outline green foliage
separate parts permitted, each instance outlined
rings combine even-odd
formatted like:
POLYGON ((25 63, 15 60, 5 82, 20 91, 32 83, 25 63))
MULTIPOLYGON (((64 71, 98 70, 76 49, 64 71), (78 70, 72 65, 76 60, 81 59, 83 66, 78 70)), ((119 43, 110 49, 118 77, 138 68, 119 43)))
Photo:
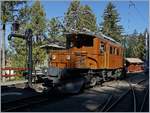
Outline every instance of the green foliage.
POLYGON ((20 4, 26 3, 26 1, 1 1, 1 5, 2 13, 1 11, 2 15, 1 19, 3 23, 6 23, 8 21, 12 21, 13 19, 13 15, 11 10, 16 6, 20 4))
POLYGON ((33 52, 32 50, 33 56, 32 55, 33 59, 33 67, 39 66, 43 64, 44 64, 44 60, 46 56, 46 51, 42 51, 44 50, 40 49, 40 45, 43 45, 45 43, 43 42, 36 42, 38 43, 34 43, 33 46, 33 52))
POLYGON ((27 59, 26 56, 27 52, 26 49, 26 45, 25 47, 26 43, 25 40, 17 38, 14 38, 13 40, 8 43, 10 43, 11 51, 11 61, 12 67, 25 67, 27 65, 26 60, 27 59))
MULTIPOLYGON (((1 1, 1 10, 2 8, 1 13, 1 18, 3 27, 4 33, 2 38, 5 38, 5 31, 6 23, 9 22, 13 21, 14 18, 13 15, 14 17, 13 12, 12 10, 16 8, 17 6, 22 5, 27 2, 25 1, 1 1)), ((16 68, 19 64, 14 63, 12 62, 16 61, 16 58, 19 56, 15 54, 12 48, 9 50, 7 50, 6 55, 6 59, 11 59, 12 65, 13 67, 15 64, 16 68)), ((16 51, 20 52, 20 50, 18 50, 16 51)), ((17 14, 17 12, 14 13, 17 14)), ((24 63, 22 62, 21 62, 19 63, 24 63)), ((14 46, 16 46, 15 44, 14 46)))
POLYGON ((130 35, 127 39, 128 46, 126 51, 127 53, 127 57, 135 57, 140 58, 144 60, 145 58, 145 47, 144 42, 145 38, 143 34, 137 34, 137 33, 135 30, 134 32, 131 36, 130 35))
MULTIPOLYGON (((20 24, 20 33, 24 33, 26 29, 30 28, 31 29, 33 30, 33 52, 33 66, 37 66, 43 63, 44 60, 46 55, 44 51, 39 48, 40 46, 41 45, 45 43, 43 40, 44 39, 43 35, 46 30, 46 18, 44 10, 40 2, 41 1, 35 1, 31 7, 26 7, 21 9, 19 13, 19 16, 22 17, 23 23, 20 24)), ((14 37, 14 41, 10 43, 10 45, 15 52, 13 56, 14 56, 12 62, 14 67, 23 67, 28 64, 27 63, 26 56, 27 56, 26 47, 26 41, 21 39, 15 38, 14 37)))
POLYGON ((36 38, 35 42, 36 41, 42 41, 44 37, 43 38, 43 34, 46 30, 46 15, 42 6, 40 2, 41 1, 35 1, 32 5, 31 7, 26 7, 21 9, 19 13, 20 17, 25 21, 22 23, 21 24, 21 29, 24 33, 23 29, 24 30, 29 28, 33 30, 33 34, 36 38))
POLYGON ((79 22, 78 16, 79 14, 79 10, 78 12, 80 5, 80 1, 74 1, 76 0, 72 1, 65 16, 65 20, 67 31, 68 31, 72 28, 76 28, 74 27, 79 28, 77 27, 79 22))
POLYGON ((83 31, 83 27, 84 28, 88 29, 92 31, 96 31, 97 27, 96 26, 96 18, 90 7, 91 6, 86 5, 84 6, 80 5, 80 1, 74 1, 76 0, 72 1, 65 16, 65 19, 67 31, 70 31, 70 29, 74 29, 76 30, 83 31))
POLYGON ((64 30, 61 25, 61 23, 57 18, 54 18, 50 19, 48 26, 48 32, 49 40, 54 41, 63 41, 64 42, 65 41, 65 37, 62 36, 62 33, 64 30))
POLYGON ((97 30, 96 22, 96 18, 93 12, 92 13, 92 8, 91 10, 90 6, 86 5, 84 6, 80 6, 80 8, 81 12, 85 12, 87 14, 81 14, 80 18, 79 25, 80 30, 82 30, 82 28, 86 28, 94 32, 97 30))
POLYGON ((103 18, 104 20, 101 24, 101 32, 106 35, 111 37, 117 41, 121 42, 122 38, 122 35, 121 35, 123 28, 121 25, 119 25, 120 20, 119 15, 114 5, 110 2, 109 2, 105 10, 104 11, 103 18))
POLYGON ((34 1, 36 2, 32 5, 31 9, 31 13, 30 11, 31 15, 31 24, 30 22, 31 28, 32 28, 34 32, 33 33, 36 37, 37 42, 38 41, 43 39, 41 39, 42 34, 46 31, 46 15, 42 6, 40 2, 41 1, 34 1))

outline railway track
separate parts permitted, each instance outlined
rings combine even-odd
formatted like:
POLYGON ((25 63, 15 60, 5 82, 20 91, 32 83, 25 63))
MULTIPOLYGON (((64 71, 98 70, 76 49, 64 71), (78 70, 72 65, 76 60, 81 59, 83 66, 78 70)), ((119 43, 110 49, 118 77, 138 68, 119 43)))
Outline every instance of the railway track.
MULTIPOLYGON (((129 103, 122 103, 123 101, 124 100, 128 98, 130 97, 128 96, 132 96, 129 98, 133 98, 132 99, 131 103, 132 101, 131 111, 135 112, 139 111, 137 107, 137 105, 140 103, 137 103, 137 99, 135 89, 134 87, 137 85, 138 85, 146 81, 148 79, 143 79, 137 82, 135 83, 137 84, 132 85, 131 80, 126 82, 129 84, 129 89, 124 92, 123 94, 118 97, 113 96, 115 95, 110 95, 109 97, 104 104, 103 107, 99 108, 98 108, 94 111, 107 112, 116 111, 116 109, 119 104, 121 105, 125 104, 123 105, 127 106, 125 105, 129 103)), ((149 90, 147 89, 143 99, 143 101, 141 105, 140 111, 143 111, 144 106, 146 99, 149 90)))
POLYGON ((44 94, 40 94, 42 95, 36 95, 26 98, 24 98, 17 100, 5 103, 2 103, 1 110, 2 108, 2 112, 17 111, 17 110, 22 108, 27 107, 33 104, 37 104, 48 100, 49 99, 45 97, 47 96, 44 97, 44 94))
POLYGON ((17 100, 5 103, 2 103, 1 106, 1 111, 4 112, 23 111, 29 110, 30 111, 29 109, 32 107, 37 105, 40 104, 42 105, 43 104, 55 102, 59 101, 66 98, 67 97, 72 95, 66 95, 58 93, 60 92, 55 91, 51 91, 51 93, 44 93, 36 95, 30 97, 17 100))
POLYGON ((144 96, 143 101, 141 105, 140 112, 144 112, 144 107, 146 103, 146 98, 148 97, 149 89, 148 87, 146 90, 146 92, 144 96))
MULTIPOLYGON (((38 95, 31 97, 7 103, 2 103, 2 112, 17 111, 24 111, 22 110, 26 109, 25 112, 28 108, 28 111, 30 111, 30 108, 39 104, 44 105, 42 104, 50 103, 65 99, 66 98, 71 95, 61 95, 57 93, 51 92, 51 94, 44 94, 38 95)), ((122 100, 125 100, 127 96, 131 96, 133 100, 132 103, 133 101, 131 108, 134 108, 130 111, 135 111, 133 112, 139 111, 143 111, 148 93, 149 90, 147 89, 145 94, 141 106, 140 104, 140 109, 141 110, 137 109, 137 99, 135 90, 135 86, 143 83, 148 79, 137 80, 139 81, 133 81, 136 82, 133 86, 131 82, 134 80, 130 79, 132 80, 127 81, 129 88, 129 89, 125 91, 125 92, 120 88, 116 87, 118 89, 124 92, 119 97, 115 97, 113 94, 109 94, 108 98, 105 102, 103 106, 99 106, 95 111, 100 112, 98 111, 104 112, 113 111, 121 102, 122 104, 122 100)), ((110 87, 115 88, 112 86, 107 86, 110 87)))

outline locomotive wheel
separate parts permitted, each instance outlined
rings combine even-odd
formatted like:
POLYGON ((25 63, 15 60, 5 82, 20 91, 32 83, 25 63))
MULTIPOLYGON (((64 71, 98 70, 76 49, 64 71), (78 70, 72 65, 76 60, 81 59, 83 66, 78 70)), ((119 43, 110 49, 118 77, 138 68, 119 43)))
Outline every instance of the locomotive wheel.
POLYGON ((90 82, 90 86, 95 86, 97 82, 96 78, 94 77, 92 78, 91 78, 90 82))

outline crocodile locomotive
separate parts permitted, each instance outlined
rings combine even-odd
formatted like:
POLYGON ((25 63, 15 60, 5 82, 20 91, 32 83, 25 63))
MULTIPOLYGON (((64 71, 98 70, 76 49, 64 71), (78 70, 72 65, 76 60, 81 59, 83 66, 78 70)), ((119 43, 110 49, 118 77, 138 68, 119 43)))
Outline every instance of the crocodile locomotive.
POLYGON ((77 32, 79 33, 66 33, 66 49, 60 50, 50 50, 48 53, 49 58, 48 63, 48 67, 47 74, 48 78, 53 86, 66 86, 75 87, 74 84, 79 84, 83 86, 95 86, 96 84, 100 84, 105 81, 112 79, 115 79, 119 77, 122 77, 122 73, 124 69, 124 61, 123 54, 124 48, 121 46, 122 45, 113 39, 102 34, 94 34, 82 32, 77 32), (78 82, 81 81, 83 82, 78 82))

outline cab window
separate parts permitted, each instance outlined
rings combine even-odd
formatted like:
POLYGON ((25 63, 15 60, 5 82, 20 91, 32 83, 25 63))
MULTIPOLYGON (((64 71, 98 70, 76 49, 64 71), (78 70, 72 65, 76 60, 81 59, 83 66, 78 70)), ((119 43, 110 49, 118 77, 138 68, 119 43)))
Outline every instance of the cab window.
POLYGON ((113 47, 113 53, 115 56, 115 49, 117 48, 113 47))
POLYGON ((102 42, 100 44, 100 52, 102 55, 105 51, 105 44, 106 43, 102 42))
POLYGON ((117 47, 117 54, 119 57, 119 49, 117 47))
POLYGON ((110 47, 110 54, 114 53, 113 52, 113 49, 111 45, 110 47))

